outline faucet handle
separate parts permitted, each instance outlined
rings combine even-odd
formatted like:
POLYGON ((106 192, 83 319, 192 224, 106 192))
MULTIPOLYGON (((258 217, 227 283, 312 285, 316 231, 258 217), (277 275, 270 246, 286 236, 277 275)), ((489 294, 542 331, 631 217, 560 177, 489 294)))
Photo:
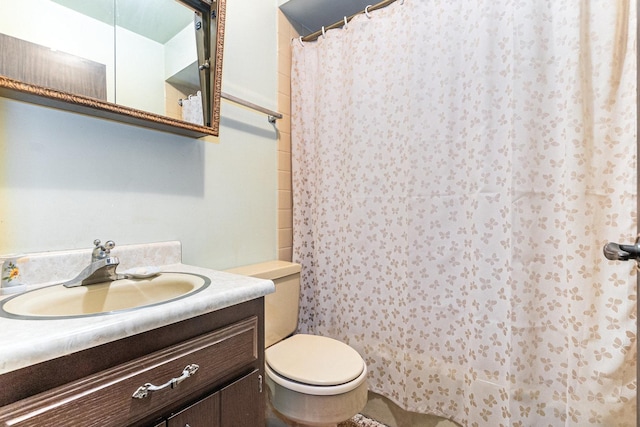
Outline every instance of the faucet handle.
POLYGON ((109 254, 111 249, 113 249, 115 246, 115 242, 111 240, 108 240, 104 245, 104 250, 106 254, 109 254))
POLYGON ((93 243, 95 247, 94 248, 92 254, 92 261, 103 259, 108 257, 111 249, 115 248, 115 241, 109 240, 103 245, 101 245, 101 241, 99 239, 95 239, 93 243))

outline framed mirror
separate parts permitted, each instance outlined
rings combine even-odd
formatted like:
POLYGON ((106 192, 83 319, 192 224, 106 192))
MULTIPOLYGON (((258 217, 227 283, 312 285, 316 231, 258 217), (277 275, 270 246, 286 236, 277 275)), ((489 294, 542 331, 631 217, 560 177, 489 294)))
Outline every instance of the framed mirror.
POLYGON ((219 134, 220 102, 224 38, 225 0, 4 0, 0 20, 0 96, 36 103, 183 135, 196 137, 219 134))

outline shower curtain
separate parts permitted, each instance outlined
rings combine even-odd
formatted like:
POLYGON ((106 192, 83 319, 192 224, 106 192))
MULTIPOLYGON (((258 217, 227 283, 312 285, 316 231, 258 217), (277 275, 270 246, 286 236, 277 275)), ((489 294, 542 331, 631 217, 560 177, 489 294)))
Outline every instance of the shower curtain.
POLYGON ((606 261, 601 252, 606 241, 632 242, 636 234, 636 9, 634 1, 590 0, 400 0, 385 8, 353 19, 346 28, 331 30, 314 42, 292 41, 292 136, 294 215, 294 260, 304 265, 299 330, 342 339, 363 354, 369 369, 369 387, 408 410, 447 417, 467 426, 635 426, 636 368, 636 276, 634 264, 606 261))

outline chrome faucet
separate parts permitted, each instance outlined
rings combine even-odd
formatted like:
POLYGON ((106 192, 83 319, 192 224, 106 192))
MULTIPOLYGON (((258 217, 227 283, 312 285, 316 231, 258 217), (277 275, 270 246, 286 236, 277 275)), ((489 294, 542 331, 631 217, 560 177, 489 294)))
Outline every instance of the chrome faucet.
POLYGON ((88 285, 97 283, 114 281, 126 277, 116 273, 116 269, 119 264, 119 259, 114 256, 110 256, 110 250, 115 247, 115 243, 110 240, 101 246, 101 241, 96 239, 94 242, 94 248, 92 254, 91 263, 85 268, 74 278, 62 283, 62 285, 69 288, 84 285, 88 285))
POLYGON ((94 262, 109 257, 110 251, 112 249, 115 247, 115 243, 111 240, 107 241, 104 246, 101 245, 101 241, 99 239, 95 239, 93 243, 94 243, 94 248, 92 252, 92 257, 91 261, 94 262))

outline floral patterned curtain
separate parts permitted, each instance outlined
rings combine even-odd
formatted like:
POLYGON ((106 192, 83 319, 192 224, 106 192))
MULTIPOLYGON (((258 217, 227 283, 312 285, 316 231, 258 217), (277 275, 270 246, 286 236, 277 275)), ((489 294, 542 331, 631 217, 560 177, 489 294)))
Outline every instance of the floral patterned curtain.
POLYGON ((293 41, 292 90, 292 134, 294 205, 294 260, 304 265, 300 330, 339 338, 363 354, 370 370, 369 389, 386 396, 407 410, 444 416, 467 426, 635 426, 636 368, 636 278, 633 264, 607 261, 601 251, 607 241, 631 242, 636 234, 636 2, 604 0, 529 1, 509 0, 406 0, 352 20, 347 28, 332 30, 315 42, 293 41))

